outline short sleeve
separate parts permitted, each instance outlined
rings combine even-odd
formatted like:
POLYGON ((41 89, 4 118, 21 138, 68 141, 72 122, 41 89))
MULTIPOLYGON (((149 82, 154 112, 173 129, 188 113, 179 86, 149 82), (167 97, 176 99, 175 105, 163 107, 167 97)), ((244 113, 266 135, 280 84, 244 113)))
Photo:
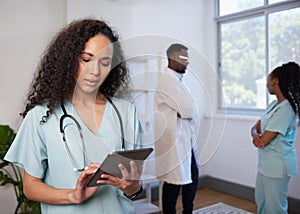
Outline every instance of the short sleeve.
POLYGON ((288 129, 290 124, 294 117, 294 113, 292 108, 288 105, 281 105, 283 106, 279 106, 273 113, 265 129, 266 130, 273 132, 277 132, 282 134, 285 135, 285 134, 288 129))
POLYGON ((28 112, 17 133, 15 138, 4 159, 20 167, 25 169, 30 175, 39 178, 43 178, 45 170, 47 166, 47 153, 45 144, 44 139, 44 133, 40 121, 43 115, 42 107, 38 106, 28 112))

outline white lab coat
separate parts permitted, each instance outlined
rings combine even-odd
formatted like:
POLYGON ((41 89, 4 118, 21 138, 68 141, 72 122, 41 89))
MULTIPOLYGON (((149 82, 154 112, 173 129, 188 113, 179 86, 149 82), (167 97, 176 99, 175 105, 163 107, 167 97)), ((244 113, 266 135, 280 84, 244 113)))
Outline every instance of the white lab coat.
POLYGON ((181 185, 187 184, 192 182, 191 175, 191 151, 195 142, 193 142, 193 118, 195 114, 195 109, 192 97, 185 86, 180 80, 181 75, 177 73, 169 68, 166 68, 164 72, 159 72, 158 77, 156 91, 154 99, 155 121, 155 151, 156 173, 158 179, 172 184, 181 185))

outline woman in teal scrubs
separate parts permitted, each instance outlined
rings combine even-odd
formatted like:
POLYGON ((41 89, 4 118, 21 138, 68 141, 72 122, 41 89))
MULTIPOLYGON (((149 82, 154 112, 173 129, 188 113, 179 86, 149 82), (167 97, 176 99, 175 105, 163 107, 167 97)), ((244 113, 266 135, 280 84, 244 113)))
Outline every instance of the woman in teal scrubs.
POLYGON ((297 176, 297 163, 296 152, 293 144, 295 140, 296 132, 296 115, 300 116, 299 112, 300 104, 300 72, 299 65, 293 62, 289 62, 274 69, 269 75, 267 79, 267 87, 270 94, 276 95, 277 100, 273 101, 267 108, 266 112, 262 116, 258 122, 252 127, 251 132, 253 139, 253 143, 258 149, 258 171, 255 190, 255 198, 258 208, 258 214, 287 214, 288 206, 287 198, 288 196, 288 185, 290 176, 297 176))
POLYGON ((136 213, 131 198, 136 196, 142 189, 139 179, 142 169, 137 167, 132 160, 130 170, 120 164, 120 168, 123 178, 103 174, 98 187, 87 187, 88 181, 99 165, 110 152, 123 149, 120 125, 116 109, 121 116, 124 129, 124 144, 126 150, 141 147, 140 133, 141 129, 135 106, 124 99, 128 94, 128 70, 124 60, 123 52, 118 40, 117 34, 103 21, 91 19, 76 20, 61 30, 50 44, 44 54, 39 65, 28 96, 23 114, 24 119, 13 143, 5 157, 6 160, 24 168, 24 192, 27 198, 41 203, 42 213, 51 214, 62 213, 66 214, 99 213, 136 213), (62 138, 61 130, 66 134, 62 138))

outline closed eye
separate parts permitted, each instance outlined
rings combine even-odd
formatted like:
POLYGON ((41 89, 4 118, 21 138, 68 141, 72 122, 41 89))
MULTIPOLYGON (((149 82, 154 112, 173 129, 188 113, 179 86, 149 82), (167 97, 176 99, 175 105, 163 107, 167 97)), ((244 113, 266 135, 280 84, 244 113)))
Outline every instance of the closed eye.
POLYGON ((105 63, 101 63, 102 65, 102 66, 106 67, 110 66, 110 63, 106 63, 105 65, 105 63))
POLYGON ((81 60, 83 60, 85 62, 90 62, 92 60, 88 59, 81 58, 81 60))
POLYGON ((91 53, 87 52, 81 52, 81 55, 84 55, 86 57, 80 56, 80 59, 85 62, 89 62, 93 59, 91 58, 95 56, 91 53), (88 57, 88 59, 84 58, 87 57, 88 57))
POLYGON ((109 67, 111 64, 111 59, 109 58, 105 59, 100 59, 99 62, 99 66, 100 64, 105 67, 109 67))

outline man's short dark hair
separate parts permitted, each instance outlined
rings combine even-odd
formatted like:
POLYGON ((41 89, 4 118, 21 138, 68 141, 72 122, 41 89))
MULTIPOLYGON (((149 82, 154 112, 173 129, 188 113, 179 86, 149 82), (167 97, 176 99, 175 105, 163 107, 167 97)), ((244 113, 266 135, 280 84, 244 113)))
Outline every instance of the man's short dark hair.
POLYGON ((182 49, 187 50, 189 49, 185 46, 181 44, 173 44, 167 49, 166 53, 169 59, 169 56, 175 52, 180 52, 182 49))

